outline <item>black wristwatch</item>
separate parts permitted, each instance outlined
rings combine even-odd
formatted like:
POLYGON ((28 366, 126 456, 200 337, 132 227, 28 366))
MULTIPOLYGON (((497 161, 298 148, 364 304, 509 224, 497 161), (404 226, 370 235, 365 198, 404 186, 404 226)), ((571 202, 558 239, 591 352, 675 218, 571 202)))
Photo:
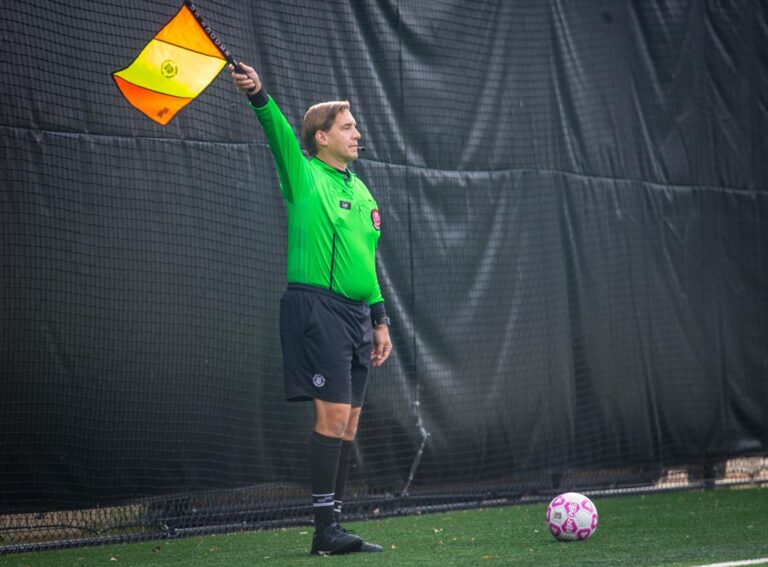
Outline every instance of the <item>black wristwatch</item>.
POLYGON ((390 319, 388 316, 384 316, 374 321, 374 326, 385 325, 389 326, 390 324, 390 319))

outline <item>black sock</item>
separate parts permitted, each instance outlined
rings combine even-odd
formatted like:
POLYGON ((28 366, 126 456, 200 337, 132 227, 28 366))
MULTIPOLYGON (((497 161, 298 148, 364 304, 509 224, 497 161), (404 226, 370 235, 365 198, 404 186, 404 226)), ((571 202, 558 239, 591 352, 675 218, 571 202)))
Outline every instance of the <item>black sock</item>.
POLYGON ((334 492, 342 440, 341 438, 328 437, 313 430, 310 440, 309 462, 310 476, 310 483, 312 492, 315 529, 321 530, 334 522, 334 492))
POLYGON ((336 522, 340 523, 342 505, 351 457, 354 441, 343 440, 341 445, 338 468, 336 477, 335 488, 334 513, 336 522))

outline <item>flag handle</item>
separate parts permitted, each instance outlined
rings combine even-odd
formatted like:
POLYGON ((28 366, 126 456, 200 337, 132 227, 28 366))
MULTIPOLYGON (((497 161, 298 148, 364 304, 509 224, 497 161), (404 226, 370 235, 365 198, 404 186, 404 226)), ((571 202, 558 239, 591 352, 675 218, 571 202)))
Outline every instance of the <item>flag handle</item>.
POLYGON ((238 73, 245 74, 241 67, 227 47, 221 41, 207 22, 203 17, 191 0, 184 0, 184 4, 190 11, 200 24, 202 28, 222 54, 227 61, 234 66, 234 70, 238 73))

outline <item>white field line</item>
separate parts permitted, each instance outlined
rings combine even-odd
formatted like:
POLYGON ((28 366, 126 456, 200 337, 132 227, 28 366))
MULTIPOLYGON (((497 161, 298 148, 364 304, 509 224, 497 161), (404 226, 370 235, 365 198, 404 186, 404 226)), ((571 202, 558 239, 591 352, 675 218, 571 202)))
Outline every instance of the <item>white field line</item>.
POLYGON ((768 565, 768 557, 758 559, 737 561, 711 564, 695 566, 696 567, 739 567, 744 566, 765 564, 768 565))

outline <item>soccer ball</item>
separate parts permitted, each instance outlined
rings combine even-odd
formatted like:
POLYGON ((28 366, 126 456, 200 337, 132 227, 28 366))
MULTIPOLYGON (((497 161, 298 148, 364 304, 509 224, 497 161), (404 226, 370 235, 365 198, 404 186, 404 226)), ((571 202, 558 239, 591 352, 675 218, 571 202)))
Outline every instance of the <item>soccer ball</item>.
POLYGON ((562 541, 586 540, 596 531, 598 523, 598 514, 595 506, 590 499, 579 493, 570 492, 561 494, 553 499, 546 510, 546 520, 550 531, 555 538, 562 541))

